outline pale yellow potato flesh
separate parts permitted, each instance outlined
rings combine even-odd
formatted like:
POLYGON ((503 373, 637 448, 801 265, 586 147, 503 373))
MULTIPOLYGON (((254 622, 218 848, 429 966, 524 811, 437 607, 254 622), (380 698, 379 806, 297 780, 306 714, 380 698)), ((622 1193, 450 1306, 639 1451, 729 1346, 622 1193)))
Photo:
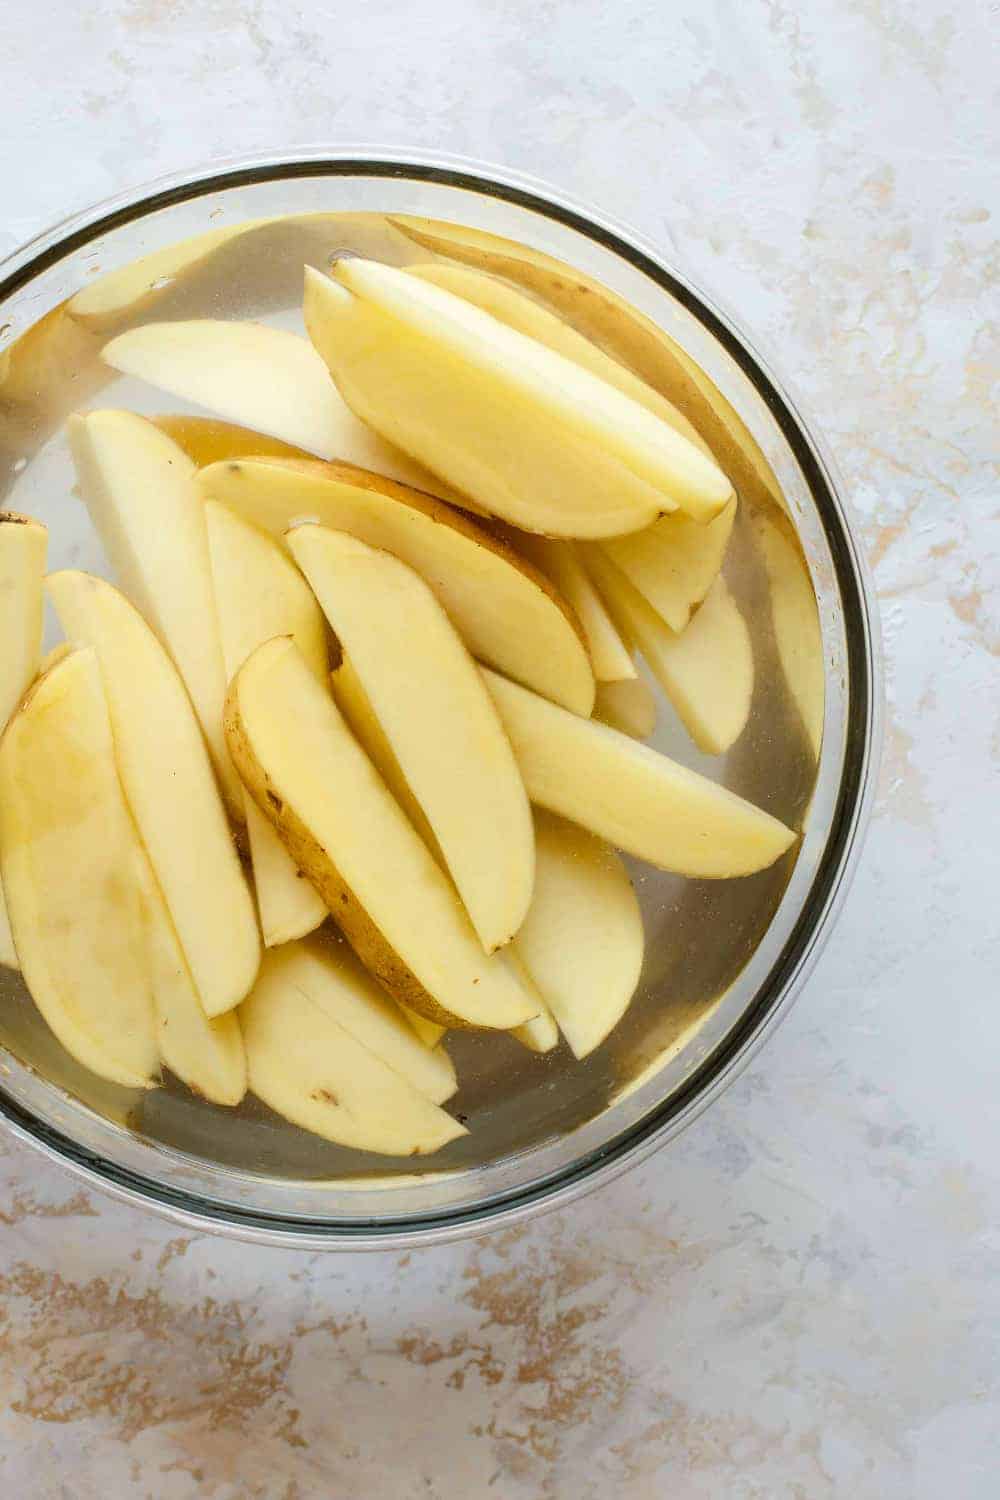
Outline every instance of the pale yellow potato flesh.
POLYGON ((144 850, 136 849, 136 869, 147 934, 147 958, 151 979, 160 1060, 196 1094, 215 1104, 234 1107, 243 1099, 247 1084, 245 1051, 235 1010, 210 1020, 205 1014, 174 927, 144 850))
POLYGON ((83 650, 66 655, 24 698, 0 742, 0 865, 17 952, 29 991, 54 1035, 79 1062, 99 1076, 127 1087, 147 1087, 157 1074, 159 1063, 143 916, 134 872, 140 851, 118 778, 111 728, 98 664, 93 651, 83 650))
POLYGON ((813 756, 818 759, 822 742, 825 701, 824 661, 821 628, 817 604, 806 560, 789 521, 776 513, 762 513, 752 518, 753 535, 768 577, 771 616, 779 658, 790 694, 797 709, 813 756))
POLYGON ((398 1008, 405 1017, 417 1036, 425 1046, 433 1049, 437 1047, 446 1034, 447 1028, 422 1016, 401 1003, 398 1008))
POLYGON ((282 541, 291 526, 306 518, 348 533, 403 560, 425 579, 474 656, 577 713, 589 715, 594 701, 594 676, 579 622, 548 579, 512 549, 465 515, 433 497, 352 466, 273 460, 250 460, 216 464, 198 474, 197 486, 203 497, 216 499, 282 541))
POLYGON ((599 684, 593 716, 613 728, 638 740, 646 740, 654 733, 657 720, 657 705, 655 695, 644 678, 638 677, 599 684))
POLYGON ((530 1020, 513 1029, 511 1034, 529 1050, 538 1054, 545 1054, 554 1049, 559 1043, 559 1030, 556 1021, 531 973, 521 957, 516 941, 505 951, 504 958, 512 967, 522 985, 532 996, 538 1007, 538 1014, 530 1020))
POLYGON ((485 231, 414 216, 392 215, 391 222, 421 248, 502 277, 543 300, 545 304, 673 404, 697 431, 710 453, 731 480, 743 503, 751 507, 786 509, 780 485, 764 453, 740 417, 709 376, 677 341, 606 286, 545 253, 485 231))
POLYGON ((602 724, 573 715, 485 668, 484 674, 509 735, 531 800, 603 837, 607 842, 660 868, 695 877, 722 878, 749 874, 771 865, 794 844, 797 835, 778 820, 726 788, 602 724))
POLYGON ((279 458, 308 459, 312 456, 304 449, 253 429, 212 417, 182 414, 163 414, 151 418, 155 426, 179 446, 199 469, 218 462, 255 456, 279 458))
POLYGON ((440 604, 417 573, 386 551, 374 549, 346 533, 306 524, 289 533, 287 542, 330 623, 417 803, 421 807, 486 953, 506 945, 516 933, 530 902, 534 873, 534 836, 530 807, 511 747, 475 664, 440 604))
POLYGON ((448 292, 396 268, 353 258, 336 263, 333 280, 306 270, 305 324, 349 405, 364 420, 491 513, 526 530, 550 535, 599 537, 637 530, 678 505, 706 521, 726 503, 732 491, 728 480, 710 459, 668 424, 593 374, 448 292))
POLYGON ((294 860, 314 883, 364 964, 393 997, 435 1021, 477 1027, 508 1029, 530 1018, 535 1010, 499 957, 485 955, 456 893, 346 725, 331 696, 322 689, 291 640, 277 639, 258 648, 235 676, 226 703, 227 742, 245 785, 277 828, 294 860))
POLYGON ((672 402, 634 375, 626 366, 611 358, 595 344, 539 303, 494 275, 467 267, 438 262, 421 265, 410 265, 405 268, 408 274, 418 276, 474 304, 503 323, 564 356, 625 394, 677 430, 711 459, 713 455, 691 423, 672 402))
POLYGON ((270 435, 318 457, 345 461, 421 488, 437 488, 430 474, 359 420, 342 399, 322 359, 307 338, 262 324, 206 319, 148 324, 122 334, 105 345, 101 357, 115 368, 240 425, 270 435))
POLYGON ((748 627, 721 574, 680 635, 667 626, 647 600, 607 558, 591 558, 593 573, 613 616, 629 632, 698 748, 709 754, 723 754, 741 735, 749 718, 755 678, 753 651, 748 627))
POLYGON ((69 418, 68 432, 79 483, 87 508, 122 587, 166 648, 181 675, 202 728, 230 811, 237 818, 242 815, 240 788, 225 750, 221 727, 226 681, 212 582, 203 508, 193 485, 194 465, 175 443, 146 419, 125 411, 105 410, 69 418))
POLYGON ((454 1067, 445 1049, 428 1047, 417 1036, 397 1006, 361 964, 343 937, 328 929, 294 944, 294 960, 289 959, 285 974, 323 1012, 435 1104, 442 1104, 457 1091, 457 1080, 454 1067))
MULTIPOLYGON (((37 521, 10 511, 0 511, 0 641, 3 645, 0 655, 0 735, 38 671, 43 627, 43 587, 47 550, 47 528, 37 521)), ((15 969, 18 965, 2 885, 0 885, 0 965, 15 969)))
MULTIPOLYGON (((284 551, 267 535, 218 502, 206 501, 204 506, 214 587, 227 679, 231 679, 256 647, 275 636, 291 636, 318 679, 325 679, 328 668, 325 622, 315 597, 284 551)), ((324 921, 328 912, 320 896, 295 865, 273 827, 244 790, 243 801, 263 943, 268 947, 307 935, 324 921)))
POLYGON ((549 578, 575 612, 584 632, 597 684, 634 678, 636 674, 631 656, 588 573, 574 541, 524 536, 515 543, 549 578))
POLYGON ((47 588, 67 638, 93 647, 99 662, 107 696, 118 764, 125 795, 162 892, 206 1014, 212 1018, 235 1007, 251 988, 260 959, 260 939, 251 895, 236 852, 206 747, 180 676, 152 631, 126 598, 109 583, 80 572, 64 571, 48 576, 47 588))
POLYGON ((638 902, 622 860, 605 842, 579 827, 538 809, 535 813, 538 863, 534 900, 518 938, 518 953, 577 1058, 583 1058, 598 1046, 622 1017, 638 985, 644 954, 644 931, 638 902))
POLYGON ((734 498, 708 525, 701 525, 678 513, 661 519, 642 532, 586 547, 583 551, 585 561, 602 555, 609 558, 645 597, 673 631, 679 632, 685 629, 692 611, 705 597, 720 572, 735 518, 736 502, 734 498))
POLYGON ((323 1010, 302 986, 299 944, 292 944, 266 952, 254 990, 239 1010, 247 1056, 249 1087, 265 1104, 299 1127, 342 1145, 383 1154, 403 1156, 428 1154, 465 1134, 465 1129, 323 1010))

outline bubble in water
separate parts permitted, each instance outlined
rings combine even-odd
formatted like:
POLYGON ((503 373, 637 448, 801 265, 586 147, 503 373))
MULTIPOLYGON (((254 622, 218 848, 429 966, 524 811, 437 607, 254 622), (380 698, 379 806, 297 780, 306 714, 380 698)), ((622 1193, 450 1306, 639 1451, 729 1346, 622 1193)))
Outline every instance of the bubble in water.
POLYGON ((13 325, 9 322, 4 322, 0 327, 0 338, 4 338, 7 334, 11 332, 13 325))
POLYGON ((166 288, 173 284, 175 277, 171 276, 165 276, 159 278, 150 284, 149 291, 157 291, 166 288))
POLYGON ((12 470, 14 474, 20 474, 27 468, 27 458, 21 456, 12 464, 12 470))

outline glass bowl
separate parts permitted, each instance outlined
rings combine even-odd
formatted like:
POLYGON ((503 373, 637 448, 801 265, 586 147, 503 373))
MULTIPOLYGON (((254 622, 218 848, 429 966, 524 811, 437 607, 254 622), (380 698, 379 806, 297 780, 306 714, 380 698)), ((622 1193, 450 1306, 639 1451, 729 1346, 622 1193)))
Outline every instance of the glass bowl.
MULTIPOLYGON (((451 1047, 463 1086, 449 1106, 469 1120, 471 1134, 420 1166, 361 1155, 307 1136, 250 1099, 237 1112, 214 1108, 174 1083, 146 1095, 105 1084, 76 1065, 47 1032, 16 974, 0 971, 0 1111, 10 1131, 106 1191, 184 1223, 265 1243, 314 1248, 406 1248, 488 1230, 568 1202, 668 1142, 731 1081, 787 1009, 829 932, 855 864, 873 786, 880 734, 876 613, 859 545, 824 447, 750 339, 686 274, 635 235, 521 176, 443 157, 360 150, 307 152, 224 163, 159 181, 78 214, 35 239, 0 266, 0 497, 4 506, 38 515, 50 528, 50 566, 108 570, 74 485, 62 424, 71 409, 111 404, 151 413, 180 407, 100 364, 103 338, 152 317, 248 317, 298 327, 302 266, 353 250, 407 263, 442 253, 475 259, 539 292, 537 266, 546 266, 542 290, 557 308, 566 283, 543 257, 554 257, 627 302, 693 360, 702 396, 754 458, 738 487, 743 504, 726 571, 751 627, 758 676, 749 726, 730 754, 712 759, 695 752, 665 702, 654 744, 804 829, 800 842, 780 864, 747 879, 716 882, 684 880, 631 863, 646 923, 648 953, 640 989, 625 1019, 589 1060, 575 1065, 565 1049, 537 1058, 497 1034, 456 1034, 451 1047), (825 696, 819 759, 787 682, 803 646, 782 610, 783 577, 762 565, 749 529, 767 507, 793 518, 818 603, 825 696), (111 272, 196 235, 199 244, 149 260, 137 281, 100 282, 111 272), (441 220, 474 230, 449 248, 446 231, 441 220), (519 263, 494 236, 531 248, 519 263)), ((614 347, 614 328, 601 325, 607 301, 591 294, 580 326, 614 347)))

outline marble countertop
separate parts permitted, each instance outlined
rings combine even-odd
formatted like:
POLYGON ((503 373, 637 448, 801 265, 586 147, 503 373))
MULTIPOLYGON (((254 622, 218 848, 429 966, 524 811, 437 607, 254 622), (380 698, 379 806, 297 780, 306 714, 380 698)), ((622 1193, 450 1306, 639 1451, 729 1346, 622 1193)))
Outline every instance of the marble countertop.
POLYGON ((455 150, 536 172, 679 249, 789 369, 836 451, 862 524, 882 603, 888 684, 887 745, 878 807, 857 881, 824 958, 788 1020, 737 1085, 672 1148, 593 1198, 516 1233, 408 1257, 274 1253, 186 1234, 88 1193, 27 1149, 0 1143, 0 1488, 19 1497, 294 1500, 363 1494, 386 1500, 450 1497, 783 1500, 991 1500, 1000 1470, 1000 920, 999 916, 1000 582, 997 549, 997 5, 990 0, 677 1, 465 0, 306 5, 293 0, 42 0, 6 9, 0 64, 5 120, 0 251, 93 198, 209 155, 295 144, 375 140, 455 150))

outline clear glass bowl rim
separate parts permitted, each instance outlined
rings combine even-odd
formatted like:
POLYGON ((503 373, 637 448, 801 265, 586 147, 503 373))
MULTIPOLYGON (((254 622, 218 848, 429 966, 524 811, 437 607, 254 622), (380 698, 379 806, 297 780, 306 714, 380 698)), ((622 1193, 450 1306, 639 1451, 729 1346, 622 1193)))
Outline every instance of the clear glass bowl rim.
POLYGON ((540 212, 586 235, 630 262, 697 316, 741 368, 765 400, 809 483, 831 552, 844 613, 847 654, 847 737, 840 786, 824 854, 792 931, 765 981, 735 1027, 682 1086, 607 1148, 590 1153, 555 1175, 505 1196, 420 1219, 374 1215, 358 1223, 274 1216, 197 1197, 110 1162, 33 1115, 0 1088, 0 1118, 12 1135, 54 1160, 93 1188, 184 1226, 274 1247, 330 1250, 413 1249, 513 1226, 537 1214, 565 1206, 641 1162, 680 1133, 735 1080, 790 1008, 821 954, 856 870, 875 794, 882 736, 882 668, 877 606, 869 569, 830 451, 768 360, 731 312, 669 260, 647 238, 533 177, 495 165, 439 152, 365 145, 316 146, 217 159, 136 186, 74 213, 44 230, 0 261, 0 306, 37 274, 102 233, 164 207, 219 190, 292 177, 357 175, 412 178, 477 191, 540 212))

